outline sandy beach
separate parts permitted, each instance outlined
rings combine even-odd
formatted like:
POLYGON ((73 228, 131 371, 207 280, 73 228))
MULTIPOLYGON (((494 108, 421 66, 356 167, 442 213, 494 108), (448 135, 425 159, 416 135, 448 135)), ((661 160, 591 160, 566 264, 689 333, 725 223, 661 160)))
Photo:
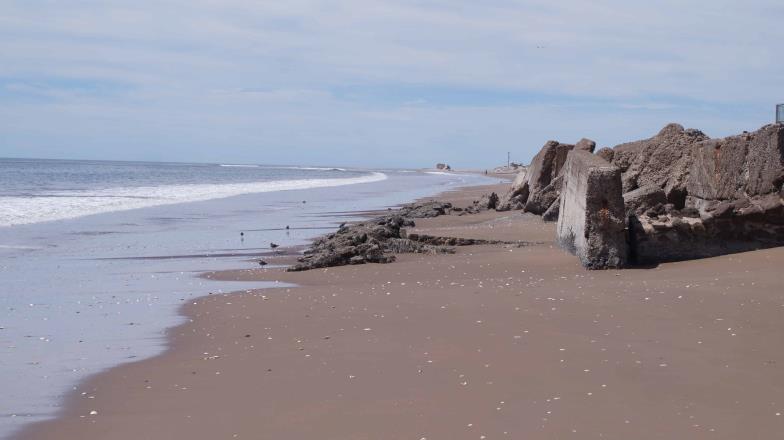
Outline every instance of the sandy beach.
MULTIPOLYGON (((784 431, 784 276, 781 271, 784 247, 636 269, 588 271, 554 243, 554 224, 517 211, 485 213, 418 220, 413 232, 442 236, 525 241, 526 245, 485 245, 460 247, 455 255, 401 254, 395 263, 349 266, 292 273, 277 269, 236 270, 206 274, 211 279, 286 282, 299 286, 202 297, 181 308, 189 322, 168 331, 169 349, 160 356, 111 369, 84 382, 70 395, 59 418, 27 427, 15 439, 418 439, 778 439, 784 431)), ((438 198, 462 207, 491 190, 501 193, 507 185, 451 191, 438 198)))

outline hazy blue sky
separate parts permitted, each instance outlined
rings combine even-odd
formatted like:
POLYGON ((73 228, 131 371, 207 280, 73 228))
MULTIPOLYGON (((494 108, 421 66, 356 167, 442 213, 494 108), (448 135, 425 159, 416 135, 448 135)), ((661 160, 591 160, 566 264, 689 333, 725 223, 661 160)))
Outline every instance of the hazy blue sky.
POLYGON ((572 143, 585 135, 605 146, 652 135, 668 122, 676 121, 716 137, 754 129, 772 120, 774 103, 784 101, 784 3, 780 0, 645 1, 377 0, 302 1, 298 0, 186 0, 134 1, 0 0, 0 157, 31 157, 424 167, 440 160, 462 167, 486 167, 504 162, 509 150, 514 159, 527 162, 548 138, 572 143))

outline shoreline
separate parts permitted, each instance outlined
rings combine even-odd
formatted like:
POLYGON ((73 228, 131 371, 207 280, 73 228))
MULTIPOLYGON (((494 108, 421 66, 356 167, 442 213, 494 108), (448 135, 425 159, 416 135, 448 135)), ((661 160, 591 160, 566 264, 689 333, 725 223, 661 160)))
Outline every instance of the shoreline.
MULTIPOLYGON (((263 258, 272 241, 284 247, 304 244, 321 230, 303 230, 299 227, 326 227, 324 232, 356 218, 355 212, 385 208, 451 188, 499 181, 471 175, 433 176, 418 172, 389 174, 389 178, 383 182, 304 191, 283 191, 253 194, 189 203, 146 208, 0 229, 0 243, 13 245, 3 250, 6 294, 0 302, 4 311, 0 331, 3 342, 4 398, 0 404, 0 438, 6 439, 25 425, 50 418, 60 411, 63 396, 86 378, 117 365, 153 356, 161 351, 165 330, 183 321, 177 311, 182 303, 211 292, 229 292, 248 288, 248 283, 215 283, 195 276, 206 271, 258 266, 252 259, 263 258), (327 212, 339 211, 348 215, 332 215, 327 212)), ((85 169, 81 175, 104 174, 99 163, 85 169)), ((215 169, 193 178, 206 179, 215 169)), ((268 283, 254 283, 253 288, 267 287, 268 283)), ((155 166, 141 172, 154 173, 155 166)), ((57 167, 43 169, 56 173, 57 167)))
MULTIPOLYGON (((181 323, 159 329, 154 338, 163 342, 156 342, 157 348, 152 356, 148 355, 132 361, 125 361, 92 373, 73 383, 60 397, 57 402, 57 411, 51 416, 41 420, 24 422, 18 429, 2 434, 1 438, 16 439, 23 435, 30 429, 40 424, 52 423, 59 419, 72 400, 77 400, 85 395, 78 391, 97 377, 105 375, 118 368, 132 365, 165 355, 172 347, 172 332, 182 325, 181 323)), ((303 243, 283 246, 276 251, 266 249, 262 252, 246 254, 233 254, 217 255, 221 257, 235 257, 237 262, 243 261, 240 257, 254 257, 249 260, 244 260, 254 264, 260 258, 275 262, 268 269, 282 268, 294 261, 309 244, 303 243)), ((351 218, 352 222, 386 214, 392 209, 397 209, 408 202, 436 199, 442 193, 436 193, 432 195, 420 197, 413 200, 397 202, 386 209, 380 208, 357 210, 326 211, 319 213, 319 217, 338 219, 342 217, 351 218)), ((189 320, 189 315, 185 310, 189 302, 213 295, 207 290, 218 292, 214 295, 244 294, 249 291, 238 286, 233 290, 221 290, 219 281, 212 289, 205 289, 203 293, 197 295, 185 294, 188 298, 186 304, 177 305, 173 315, 178 321, 189 320)), ((140 260, 144 261, 193 259, 199 257, 215 258, 216 254, 192 255, 179 254, 173 255, 101 258, 107 261, 117 260, 122 261, 140 260)), ((264 232, 273 231, 286 232, 306 229, 316 231, 321 230, 329 232, 338 226, 325 227, 301 228, 243 229, 249 232, 264 232)), ((202 275, 211 272, 202 270, 194 277, 194 281, 202 280, 211 282, 202 275)), ((508 176, 491 174, 487 177, 509 180, 508 176)), ((260 291, 275 290, 275 287, 255 287, 260 291)), ((463 172, 454 174, 465 174, 481 176, 479 172, 463 172)), ((471 188, 488 186, 473 184, 463 188, 471 188)), ((305 240, 310 243, 321 235, 317 235, 305 240)), ((16 417, 9 412, 9 417, 16 417)), ((269 284, 263 282, 255 284, 269 284)))
MULTIPOLYGON (((294 282, 297 286, 199 297, 180 308, 188 322, 166 331, 167 349, 159 356, 119 366, 89 378, 69 395, 58 418, 30 425, 10 438, 19 439, 60 438, 420 438, 591 438, 707 438, 770 437, 784 428, 784 386, 781 325, 782 296, 777 262, 784 256, 782 248, 662 265, 652 269, 588 272, 553 243, 554 224, 515 211, 418 219, 414 232, 470 238, 522 239, 543 244, 513 249, 492 245, 461 247, 455 255, 401 255, 396 263, 337 267, 290 274, 279 269, 249 269, 209 274, 213 279, 294 282)), ((474 187, 427 198, 465 203, 487 187, 474 187)))

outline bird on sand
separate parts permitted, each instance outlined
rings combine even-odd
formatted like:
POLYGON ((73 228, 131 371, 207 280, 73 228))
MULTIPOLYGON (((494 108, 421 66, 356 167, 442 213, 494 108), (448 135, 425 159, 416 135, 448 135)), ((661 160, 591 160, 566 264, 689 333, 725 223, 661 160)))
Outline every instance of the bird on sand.
POLYGON ((271 242, 270 244, 270 248, 275 249, 279 247, 279 245, 275 243, 271 242))

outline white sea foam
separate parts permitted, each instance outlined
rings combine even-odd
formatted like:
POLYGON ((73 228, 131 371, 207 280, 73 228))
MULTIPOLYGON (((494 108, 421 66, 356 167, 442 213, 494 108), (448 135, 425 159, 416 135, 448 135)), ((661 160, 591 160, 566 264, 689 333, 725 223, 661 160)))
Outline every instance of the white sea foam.
POLYGON ((148 207, 209 200, 245 194, 340 186, 381 181, 387 179, 386 174, 375 172, 363 176, 347 178, 287 180, 244 183, 218 184, 188 184, 77 191, 55 191, 33 197, 0 197, 0 226, 11 226, 75 218, 95 214, 135 209, 148 207))
POLYGON ((328 171, 347 171, 347 170, 343 168, 331 167, 276 167, 274 168, 284 169, 305 170, 328 171))
POLYGON ((259 165, 245 164, 221 164, 218 166, 222 167, 226 167, 245 168, 259 168, 259 165))
POLYGON ((424 173, 434 175, 445 175, 454 176, 454 173, 445 172, 439 171, 427 171, 424 173))
POLYGON ((6 245, 0 244, 0 250, 6 249, 11 250, 39 250, 44 248, 40 246, 16 245, 6 245))

